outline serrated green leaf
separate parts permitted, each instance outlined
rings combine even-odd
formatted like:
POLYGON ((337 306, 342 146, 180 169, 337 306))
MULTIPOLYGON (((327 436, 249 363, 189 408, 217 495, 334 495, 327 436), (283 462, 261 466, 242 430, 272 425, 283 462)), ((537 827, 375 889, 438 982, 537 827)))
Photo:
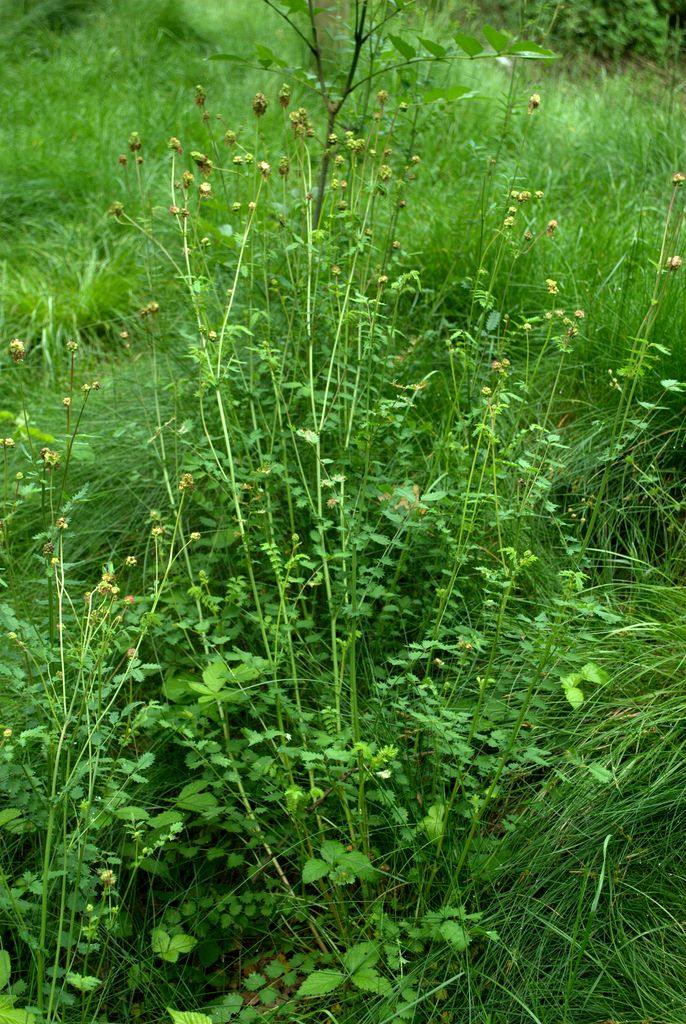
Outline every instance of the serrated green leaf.
POLYGON ((183 788, 176 801, 176 805, 181 808, 198 813, 206 813, 215 809, 219 803, 216 798, 211 792, 204 792, 200 789, 206 784, 199 781, 198 782, 189 784, 183 788))
POLYGON ((327 969, 312 972, 303 982, 296 994, 297 997, 325 995, 333 991, 341 985, 345 979, 345 975, 339 971, 327 969))
POLYGON ((183 933, 171 935, 161 928, 155 928, 151 934, 153 952, 162 959, 175 964, 181 954, 191 952, 197 944, 197 939, 190 935, 183 933))
POLYGON ((306 860, 302 873, 302 880, 304 884, 309 884, 322 878, 328 875, 330 870, 330 865, 324 861, 317 858, 306 860))
POLYGON ((378 962, 380 955, 378 944, 373 942, 362 942, 351 947, 346 953, 343 961, 346 968, 350 974, 354 974, 358 970, 363 967, 374 967, 378 962))
POLYGON ((334 865, 341 855, 346 852, 342 843, 332 840, 328 840, 323 842, 320 848, 320 852, 323 859, 330 865, 334 865))
POLYGON ((127 806, 116 809, 114 812, 115 817, 124 820, 134 821, 141 820, 147 820, 149 817, 149 813, 143 808, 132 806, 127 806))
POLYGON ((33 1024, 35 1017, 28 1011, 23 1009, 5 1008, 0 1008, 0 1024, 33 1024))
POLYGON ((66 977, 67 983, 81 992, 92 992, 102 984, 102 980, 94 976, 80 975, 74 972, 67 972, 66 977))
POLYGON ((382 976, 373 967, 362 967, 351 976, 350 980, 354 986, 363 991, 371 992, 380 995, 389 995, 392 990, 392 988, 388 980, 382 976))
POLYGON ((666 379, 660 381, 661 386, 667 390, 673 392, 682 392, 684 389, 684 384, 674 379, 666 379))
POLYGON ((374 881, 378 875, 378 870, 374 868, 369 859, 364 853, 357 851, 347 851, 339 856, 337 863, 340 867, 349 872, 362 881, 374 881))
POLYGON ((600 685, 606 684, 610 678, 609 673, 604 669, 593 662, 589 662, 582 667, 580 674, 584 680, 600 685))
POLYGON ((594 779, 601 783, 607 783, 612 782, 614 777, 611 771, 599 763, 597 762, 586 764, 587 769, 594 779))
POLYGON ((174 1024, 213 1024, 212 1017, 195 1011, 180 1011, 167 1007, 167 1011, 170 1015, 174 1024))
POLYGON ((422 826, 424 830, 431 842, 437 843, 442 836, 445 829, 445 804, 441 803, 436 803, 430 807, 426 815, 422 820, 422 826))
POLYGON ((451 945, 455 949, 459 951, 466 950, 471 940, 469 934, 463 925, 454 920, 446 920, 440 926, 438 930, 441 937, 451 945))
POLYGON ((397 51, 406 59, 413 59, 416 55, 416 49, 406 40, 399 36, 389 33, 387 37, 397 51))
POLYGON ((487 41, 496 52, 499 53, 507 48, 509 40, 508 36, 493 27, 489 25, 484 25, 481 30, 487 41))
POLYGON ((573 686, 566 686, 564 689, 565 696, 568 701, 574 710, 578 710, 582 705, 585 699, 583 691, 579 687, 573 686))
POLYGON ((491 310, 487 317, 486 324, 486 330, 490 332, 494 331, 498 326, 500 322, 501 316, 500 312, 496 310, 491 310))
POLYGON ((248 975, 244 982, 245 987, 247 990, 252 992, 264 987, 266 984, 266 978, 262 973, 254 971, 248 975))
POLYGON ((182 675, 171 674, 163 680, 163 691, 166 699, 174 703, 178 703, 192 699, 192 692, 190 688, 190 683, 197 682, 197 677, 182 675))
POLYGON ((447 52, 446 48, 432 40, 422 37, 418 37, 418 40, 425 49, 433 56, 439 58, 445 56, 447 52))
POLYGON ((0 827, 2 827, 21 816, 21 810, 14 808, 6 808, 0 811, 0 827))
POLYGON ((0 950, 0 988, 5 988, 9 983, 11 972, 11 961, 9 953, 5 950, 0 950))
POLYGON ((459 47, 470 57, 474 57, 482 53, 484 48, 481 42, 475 37, 459 33, 456 33, 453 38, 459 47))

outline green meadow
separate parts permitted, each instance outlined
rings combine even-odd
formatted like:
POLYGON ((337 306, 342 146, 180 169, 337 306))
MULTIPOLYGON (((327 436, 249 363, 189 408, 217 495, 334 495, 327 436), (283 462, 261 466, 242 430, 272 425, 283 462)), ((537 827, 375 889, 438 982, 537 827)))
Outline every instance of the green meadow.
POLYGON ((550 34, 549 3, 481 14, 448 3, 354 0, 315 7, 307 0, 29 0, 4 2, 1 47, 0 252, 0 1024, 320 1024, 682 1024, 686 1018, 685 714, 686 580, 684 413, 686 406, 684 67, 664 49, 594 55, 562 32, 550 34))

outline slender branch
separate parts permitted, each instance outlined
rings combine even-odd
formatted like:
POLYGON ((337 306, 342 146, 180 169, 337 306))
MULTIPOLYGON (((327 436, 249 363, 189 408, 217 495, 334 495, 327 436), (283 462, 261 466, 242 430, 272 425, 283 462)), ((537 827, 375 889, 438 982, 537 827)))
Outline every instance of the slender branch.
POLYGON ((323 63, 320 38, 316 22, 313 0, 308 0, 308 7, 312 36, 312 44, 310 44, 310 49, 314 57, 317 76, 319 82, 323 100, 328 108, 330 107, 330 95, 326 80, 323 63))
POLYGON ((263 2, 278 14, 282 18, 286 21, 289 26, 304 43, 313 54, 314 56, 314 51, 311 43, 292 19, 275 5, 272 0, 263 0, 263 2))

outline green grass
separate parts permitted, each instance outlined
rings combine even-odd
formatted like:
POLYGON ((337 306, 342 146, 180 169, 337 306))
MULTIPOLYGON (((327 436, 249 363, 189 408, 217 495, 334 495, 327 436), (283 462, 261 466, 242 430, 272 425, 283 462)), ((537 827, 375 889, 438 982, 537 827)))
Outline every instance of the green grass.
MULTIPOLYGON (((324 111, 298 81, 290 110, 306 105, 317 134, 300 139, 276 101, 283 75, 205 59, 214 52, 250 53, 256 41, 305 66, 304 49, 263 4, 124 3, 27 3, 9 19, 0 77, 16 116, 1 127, 0 190, 7 239, 0 282, 2 336, 25 341, 24 361, 0 354, 0 433, 15 441, 3 447, 0 618, 4 696, 0 753, 0 948, 0 993, 9 1024, 169 1020, 168 1007, 226 1021, 488 1024, 684 1024, 683 696, 678 688, 686 657, 683 504, 684 269, 665 271, 665 258, 680 254, 684 190, 673 185, 685 120, 674 81, 639 69, 478 61, 391 72, 377 83, 391 94, 377 122, 360 89, 341 114, 337 189, 327 193, 320 229, 311 221, 324 111), (480 95, 449 104, 416 102, 427 88, 462 82, 480 95), (374 137, 355 159, 342 135, 374 137), (206 153, 216 166, 205 180, 189 153, 206 153), (250 104, 259 89, 270 105, 258 122, 250 104), (131 131, 141 134, 143 164, 126 145, 131 131), (543 192, 520 203, 510 192, 543 192), (206 179, 214 198, 197 199, 206 179)), ((418 13, 401 34, 446 40, 449 22, 418 13)))

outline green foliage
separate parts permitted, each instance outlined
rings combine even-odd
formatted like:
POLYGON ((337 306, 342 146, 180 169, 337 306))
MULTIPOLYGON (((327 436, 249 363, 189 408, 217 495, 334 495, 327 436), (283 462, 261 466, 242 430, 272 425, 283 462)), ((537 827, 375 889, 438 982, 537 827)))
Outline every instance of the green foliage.
MULTIPOLYGON (((306 4, 293 0, 270 11, 313 42, 309 58, 267 31, 228 60, 187 65, 187 113, 154 105, 146 124, 122 111, 111 151, 127 154, 98 232, 85 225, 76 252, 103 236, 89 276, 22 242, 37 277, 7 270, 15 339, 2 353, 0 521, 0 669, 5 695, 0 741, 1 1018, 17 1024, 170 1018, 176 1024, 333 1019, 342 1024, 475 1019, 504 1022, 656 1019, 681 1024, 682 874, 676 824, 683 813, 681 699, 674 685, 684 659, 680 363, 669 351, 683 298, 678 262, 683 211, 674 144, 641 150, 639 131, 598 148, 589 119, 556 103, 520 61, 549 52, 487 24, 469 37, 379 2, 357 5, 370 20, 349 30, 332 14, 337 63, 320 46, 306 4), (606 176, 627 162, 655 173, 640 195, 606 176), (128 349, 95 374, 109 314, 128 349), (498 94, 496 54, 515 63, 501 117, 482 97, 498 94), (51 307, 48 277, 81 280, 51 307), (229 100, 220 84, 228 68, 237 91, 229 100)), ((161 4, 140 47, 157 47, 149 78, 131 80, 151 98, 179 56, 184 15, 161 4)), ((59 43, 62 57, 88 33, 88 17, 59 43)), ((194 44, 207 55, 230 44, 196 35, 194 44)))
POLYGON ((684 14, 682 5, 671 0, 632 0, 620 3, 615 0, 594 0, 590 3, 585 2, 565 5, 559 14, 556 24, 556 31, 563 43, 578 45, 597 54, 616 57, 628 53, 659 59, 664 59, 673 47, 670 32, 675 26, 674 22, 684 14))

